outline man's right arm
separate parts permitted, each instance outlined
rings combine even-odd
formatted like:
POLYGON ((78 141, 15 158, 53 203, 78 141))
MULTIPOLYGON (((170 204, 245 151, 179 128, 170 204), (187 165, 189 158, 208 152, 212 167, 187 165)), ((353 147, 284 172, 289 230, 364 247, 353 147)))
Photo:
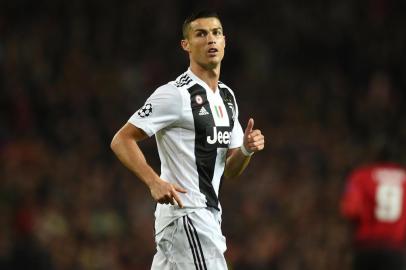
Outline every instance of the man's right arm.
POLYGON ((143 182, 147 185, 155 202, 169 204, 167 203, 175 204, 175 200, 179 206, 184 207, 177 193, 178 192, 184 193, 187 191, 182 188, 162 180, 148 164, 137 142, 142 141, 149 136, 141 129, 127 122, 114 136, 111 143, 111 148, 120 161, 143 182))

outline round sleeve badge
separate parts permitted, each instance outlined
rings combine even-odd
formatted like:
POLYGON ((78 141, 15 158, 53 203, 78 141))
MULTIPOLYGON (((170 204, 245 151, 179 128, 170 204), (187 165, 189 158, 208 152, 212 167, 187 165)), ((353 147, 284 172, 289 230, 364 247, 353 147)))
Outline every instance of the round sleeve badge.
POLYGON ((196 95, 195 99, 196 103, 200 105, 201 104, 203 103, 203 99, 200 95, 196 95))
POLYGON ((143 106, 143 107, 139 109, 137 113, 141 118, 148 117, 150 114, 151 116, 152 110, 152 104, 150 103, 148 103, 143 106))

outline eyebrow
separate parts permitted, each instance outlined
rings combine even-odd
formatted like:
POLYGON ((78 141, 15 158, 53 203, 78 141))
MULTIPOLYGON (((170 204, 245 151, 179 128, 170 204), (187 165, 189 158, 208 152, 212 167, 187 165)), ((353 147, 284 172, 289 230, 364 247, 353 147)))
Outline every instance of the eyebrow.
MULTIPOLYGON (((222 30, 222 27, 218 27, 210 29, 208 31, 221 30, 222 30)), ((194 32, 203 31, 207 31, 206 29, 198 28, 199 29, 195 29, 194 32)))

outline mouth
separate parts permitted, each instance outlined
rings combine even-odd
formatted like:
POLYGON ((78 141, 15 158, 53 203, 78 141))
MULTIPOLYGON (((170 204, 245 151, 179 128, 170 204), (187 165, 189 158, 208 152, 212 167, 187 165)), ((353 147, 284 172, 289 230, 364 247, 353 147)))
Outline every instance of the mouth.
POLYGON ((209 50, 207 51, 210 56, 214 56, 218 53, 218 49, 214 48, 209 48, 211 49, 207 49, 209 50))

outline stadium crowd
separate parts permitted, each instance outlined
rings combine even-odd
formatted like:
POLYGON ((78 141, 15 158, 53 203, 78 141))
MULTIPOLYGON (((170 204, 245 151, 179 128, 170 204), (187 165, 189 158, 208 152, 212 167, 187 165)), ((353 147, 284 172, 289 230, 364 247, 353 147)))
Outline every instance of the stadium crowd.
MULTIPOLYGON (((152 239, 154 203, 147 189, 116 160, 109 147, 113 134, 142 103, 157 86, 176 77, 187 68, 187 57, 179 46, 182 21, 194 6, 188 1, 119 1, 103 0, 37 1, 17 0, 0 3, 0 269, 119 269, 149 269, 155 247, 152 239)), ((330 1, 311 0, 298 5, 293 1, 263 1, 257 4, 240 1, 214 1, 208 1, 223 19, 227 44, 221 79, 234 89, 239 100, 241 125, 245 126, 251 115, 268 139, 266 150, 255 155, 247 171, 238 179, 224 183, 221 193, 223 209, 223 231, 228 240, 227 259, 231 269, 326 270, 349 269, 351 246, 347 224, 339 216, 338 203, 348 171, 372 155, 388 141, 402 162, 406 162, 405 46, 405 2, 396 0, 330 1)), ((153 166, 159 171, 159 162, 153 140, 141 144, 153 166)))

